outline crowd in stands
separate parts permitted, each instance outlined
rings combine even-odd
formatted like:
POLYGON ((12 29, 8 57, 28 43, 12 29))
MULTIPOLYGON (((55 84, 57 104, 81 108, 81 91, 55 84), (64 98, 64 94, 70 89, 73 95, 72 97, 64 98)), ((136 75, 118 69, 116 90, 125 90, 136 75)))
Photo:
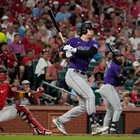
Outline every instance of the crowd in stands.
MULTIPOLYGON (((68 60, 61 60, 55 57, 55 55, 63 45, 59 35, 48 13, 48 9, 51 8, 54 14, 57 23, 64 37, 65 41, 70 38, 79 36, 80 28, 84 21, 92 21, 96 29, 96 33, 94 37, 99 43, 100 47, 97 54, 93 58, 89 67, 89 71, 87 75, 89 84, 95 93, 102 84, 106 66, 112 59, 112 54, 106 44, 109 42, 114 50, 119 50, 123 53, 122 60, 123 61, 122 68, 122 72, 127 78, 125 85, 116 89, 120 95, 120 101, 122 101, 122 106, 126 106, 123 101, 126 96, 126 92, 131 94, 132 103, 137 105, 140 99, 139 91, 140 87, 140 0, 1 0, 0 5, 0 64, 3 64, 8 69, 9 81, 13 89, 28 92, 35 95, 34 97, 23 98, 21 103, 26 104, 46 105, 53 102, 62 105, 74 105, 78 104, 78 100, 67 93, 63 93, 42 83, 42 80, 70 91, 65 82, 64 78, 59 77, 59 72, 66 72, 68 65, 68 60), (41 86, 44 89, 39 90, 41 86), (63 94, 63 100, 61 97, 63 94)), ((11 103, 13 99, 8 99, 7 104, 11 103)))

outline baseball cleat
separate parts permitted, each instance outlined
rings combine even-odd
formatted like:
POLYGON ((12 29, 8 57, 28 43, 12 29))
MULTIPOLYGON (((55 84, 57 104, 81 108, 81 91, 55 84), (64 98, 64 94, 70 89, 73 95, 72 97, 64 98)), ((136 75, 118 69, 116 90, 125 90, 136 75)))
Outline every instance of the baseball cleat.
POLYGON ((67 135, 67 133, 65 129, 64 124, 59 121, 59 118, 54 119, 52 120, 55 125, 56 125, 60 132, 61 132, 66 135, 67 135))
POLYGON ((52 133, 50 130, 46 129, 42 130, 42 131, 34 129, 33 135, 51 135, 52 133))
POLYGON ((120 134, 120 132, 116 130, 112 131, 110 130, 109 134, 120 134))
POLYGON ((99 124, 97 125, 96 126, 92 128, 92 133, 90 134, 94 135, 101 134, 101 133, 106 131, 110 128, 106 126, 104 127, 99 125, 99 124))

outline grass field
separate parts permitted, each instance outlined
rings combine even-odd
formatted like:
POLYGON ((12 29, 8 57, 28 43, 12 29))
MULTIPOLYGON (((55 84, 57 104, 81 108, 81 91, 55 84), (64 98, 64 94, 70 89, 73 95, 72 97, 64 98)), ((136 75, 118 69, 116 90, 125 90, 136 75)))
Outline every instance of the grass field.
POLYGON ((10 134, 6 135, 0 135, 0 139, 3 140, 138 140, 140 139, 140 135, 103 135, 105 136, 101 135, 96 136, 86 135, 74 135, 62 136, 58 135, 46 136, 26 136, 21 134, 19 135, 13 134, 10 134))

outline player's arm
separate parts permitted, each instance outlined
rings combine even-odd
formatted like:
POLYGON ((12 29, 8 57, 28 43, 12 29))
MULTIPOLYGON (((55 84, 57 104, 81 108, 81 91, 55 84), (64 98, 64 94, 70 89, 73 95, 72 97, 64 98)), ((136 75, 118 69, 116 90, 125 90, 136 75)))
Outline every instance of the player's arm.
POLYGON ((64 50, 70 52, 74 53, 80 57, 83 58, 87 58, 91 57, 91 58, 97 53, 98 49, 98 45, 95 44, 95 47, 92 47, 87 50, 80 50, 76 48, 74 48, 70 45, 68 45, 64 46, 64 50))
POLYGON ((91 58, 97 53, 97 49, 92 47, 93 48, 91 48, 88 50, 79 50, 77 49, 76 53, 79 57, 83 58, 87 58, 91 57, 91 58))
POLYGON ((124 85, 125 81, 126 81, 126 77, 125 77, 121 74, 119 75, 118 76, 118 82, 120 86, 124 85))

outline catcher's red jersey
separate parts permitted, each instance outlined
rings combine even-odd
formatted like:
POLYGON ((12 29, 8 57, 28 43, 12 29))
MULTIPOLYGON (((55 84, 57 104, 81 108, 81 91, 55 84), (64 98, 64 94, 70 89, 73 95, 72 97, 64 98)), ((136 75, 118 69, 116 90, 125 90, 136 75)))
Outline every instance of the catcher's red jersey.
POLYGON ((0 84, 0 110, 2 110, 5 104, 6 98, 9 97, 9 98, 13 97, 16 93, 11 90, 11 86, 7 83, 2 83, 4 84, 0 84))

